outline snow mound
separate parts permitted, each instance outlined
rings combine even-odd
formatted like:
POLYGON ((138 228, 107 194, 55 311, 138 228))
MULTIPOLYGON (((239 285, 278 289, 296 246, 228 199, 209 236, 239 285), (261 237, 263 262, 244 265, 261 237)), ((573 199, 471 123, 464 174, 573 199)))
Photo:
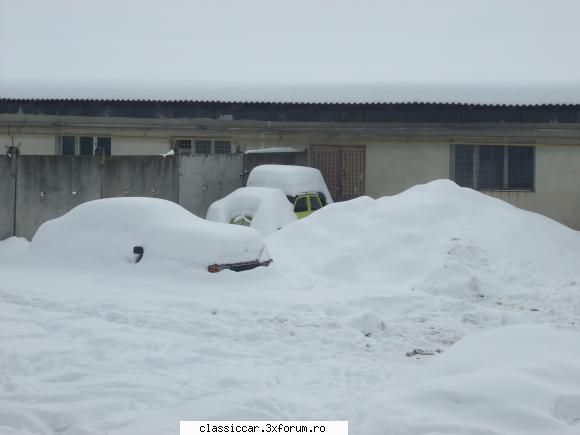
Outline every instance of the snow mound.
POLYGON ((379 278, 387 285, 406 283, 411 286, 430 278, 429 283, 445 288, 454 279, 457 292, 471 291, 476 295, 480 289, 480 278, 473 273, 509 274, 512 269, 522 273, 539 268, 554 273, 571 273, 577 271, 580 254, 580 233, 543 216, 519 209, 505 202, 457 185, 450 180, 438 180, 424 185, 418 185, 400 194, 375 200, 368 197, 362 197, 346 202, 333 204, 271 236, 268 244, 273 255, 287 268, 302 268, 330 278, 344 279, 346 274, 355 279, 379 278))
POLYGON ((206 219, 214 222, 229 223, 233 219, 242 215, 251 218, 251 222, 250 227, 255 229, 263 235, 267 235, 275 231, 296 220, 296 216, 293 211, 293 208, 283 192, 278 189, 262 187, 247 187, 240 188, 223 198, 211 204, 206 215, 206 219))
POLYGON ((391 434, 470 434, 483 435, 578 434, 580 429, 580 349, 578 345, 580 335, 578 331, 562 330, 546 325, 521 325, 490 330, 464 339, 423 367, 386 385, 385 392, 370 402, 366 423, 361 423, 360 433, 373 434, 383 433, 385 427, 393 428, 391 434))
POLYGON ((55 261, 69 265, 81 263, 96 268, 102 265, 127 264, 134 262, 133 246, 143 246, 145 253, 139 265, 155 264, 172 265, 179 267, 206 266, 215 263, 231 263, 254 260, 267 255, 262 239, 255 230, 238 226, 209 222, 197 217, 175 203, 160 199, 136 198, 110 198, 83 203, 61 217, 45 223, 40 227, 31 242, 30 253, 32 258, 44 261, 55 261))
POLYGON ((247 183, 247 187, 268 187, 280 189, 287 195, 294 196, 307 192, 322 192, 326 199, 326 203, 329 204, 333 202, 332 198, 321 173, 317 168, 289 165, 261 165, 254 168, 249 175, 247 183))
POLYGON ((29 246, 29 242, 25 238, 19 237, 10 237, 0 242, 0 262, 14 261, 25 255, 27 251, 29 246))

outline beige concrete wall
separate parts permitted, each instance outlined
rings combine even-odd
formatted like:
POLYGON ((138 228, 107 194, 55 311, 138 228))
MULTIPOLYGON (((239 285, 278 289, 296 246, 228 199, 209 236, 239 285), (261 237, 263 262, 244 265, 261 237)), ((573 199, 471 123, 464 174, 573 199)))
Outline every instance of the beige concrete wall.
POLYGON ((366 194, 375 198, 383 196, 396 194, 417 184, 423 183, 442 178, 449 178, 450 170, 450 148, 448 144, 376 144, 366 144, 366 194))
POLYGON ((112 146, 111 155, 159 155, 168 152, 170 148, 170 137, 136 137, 112 136, 112 146))
MULTIPOLYGON (((488 195, 502 199, 518 207, 545 215, 575 229, 580 230, 580 146, 536 145, 535 192, 519 191, 485 191, 488 195)), ((366 194, 375 197, 397 194, 414 185, 438 179, 450 177, 450 144, 422 144, 418 145, 408 144, 399 145, 385 144, 367 144, 366 167, 366 194)))
POLYGON ((486 192, 492 196, 502 199, 518 207, 548 216, 575 229, 580 230, 580 146, 563 146, 545 145, 547 146, 536 146, 535 192, 486 192))
POLYGON ((15 146, 19 146, 21 154, 26 155, 51 155, 55 154, 56 148, 54 135, 40 134, 11 134, 12 138, 8 134, 0 134, 0 153, 4 154, 6 150, 5 146, 10 146, 12 143, 12 139, 15 146))
MULTIPOLYGON (((167 152, 170 148, 170 137, 144 137, 118 136, 112 135, 112 155, 158 155, 167 152)), ((50 134, 13 134, 14 141, 14 145, 20 146, 21 155, 54 155, 56 152, 56 138, 60 135, 50 134)), ((4 145, 7 146, 12 143, 11 137, 5 134, 0 134, 0 152, 4 153, 4 145)), ((67 133, 62 134, 70 134, 79 135, 79 133, 67 133)))

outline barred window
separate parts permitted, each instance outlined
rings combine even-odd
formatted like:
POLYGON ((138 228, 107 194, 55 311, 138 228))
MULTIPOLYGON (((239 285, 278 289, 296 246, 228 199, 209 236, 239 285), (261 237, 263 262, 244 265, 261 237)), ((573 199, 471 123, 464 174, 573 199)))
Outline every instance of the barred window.
POLYGON ((468 187, 480 190, 534 190, 535 154, 535 148, 531 146, 466 145, 455 145, 453 153, 453 177, 457 184, 464 187, 468 187))
POLYGON ((217 140, 215 141, 214 142, 214 152, 216 153, 227 154, 231 153, 231 141, 217 140))
POLYGON ((180 155, 186 155, 190 156, 192 152, 192 143, 191 139, 175 139, 174 142, 174 148, 179 154, 180 155))
POLYGON ((210 154, 211 152, 211 140, 196 140, 195 143, 195 153, 198 154, 210 154))

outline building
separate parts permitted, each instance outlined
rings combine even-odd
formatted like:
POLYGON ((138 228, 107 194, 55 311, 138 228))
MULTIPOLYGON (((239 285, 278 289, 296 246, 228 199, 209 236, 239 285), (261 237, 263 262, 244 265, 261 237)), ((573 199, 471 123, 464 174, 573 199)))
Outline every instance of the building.
POLYGON ((25 100, 3 99, 0 103, 0 141, 5 145, 15 144, 23 155, 93 155, 100 146, 106 155, 161 155, 174 148, 179 155, 233 154, 263 148, 278 151, 253 155, 284 163, 290 149, 308 154, 304 162, 321 169, 334 196, 341 201, 365 194, 375 197, 396 194, 413 185, 440 178, 451 178, 461 185, 478 189, 523 208, 541 213, 580 229, 580 105, 497 106, 436 104, 291 104, 147 101, 25 100))
MULTIPOLYGON (((44 16, 24 38, 20 26, 30 20, 27 6, 6 3, 0 36, 4 59, 12 60, 0 69, 0 145, 17 147, 22 155, 66 155, 157 156, 174 149, 181 159, 198 156, 225 156, 240 163, 230 168, 234 178, 261 162, 303 163, 322 170, 332 194, 340 201, 367 194, 373 197, 396 194, 415 184, 444 177, 580 229, 580 59, 574 55, 580 34, 575 18, 580 15, 580 3, 555 0, 530 3, 522 0, 481 2, 468 5, 458 0, 441 3, 422 0, 362 4, 348 0, 330 7, 323 1, 268 2, 250 0, 241 4, 230 1, 226 9, 218 2, 188 2, 168 8, 159 5, 139 12, 139 20, 127 20, 124 14, 134 12, 107 1, 99 9, 70 5, 66 15, 38 1, 35 7, 44 16), (97 20, 107 32, 80 24, 97 20), (245 154, 260 148, 271 152, 245 154), (220 23, 220 33, 212 23, 220 23)), ((210 197, 201 202, 190 200, 188 207, 201 214, 210 197)), ((210 198, 237 186, 233 181, 210 198)))

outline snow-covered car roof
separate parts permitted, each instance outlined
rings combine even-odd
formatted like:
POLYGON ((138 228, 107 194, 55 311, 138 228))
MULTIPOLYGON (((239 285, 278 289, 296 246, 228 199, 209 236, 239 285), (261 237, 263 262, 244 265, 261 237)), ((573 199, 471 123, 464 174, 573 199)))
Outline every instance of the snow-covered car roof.
POLYGON ((250 172, 247 183, 247 187, 269 187, 279 189, 289 196, 294 196, 309 192, 320 192, 324 194, 327 203, 333 203, 332 197, 328 189, 321 173, 318 169, 309 167, 289 165, 261 165, 256 167, 250 172))
POLYGON ((217 222, 228 223, 233 219, 241 215, 252 217, 251 226, 263 235, 267 235, 296 220, 296 215, 294 214, 292 206, 286 197, 285 193, 278 189, 265 187, 243 187, 236 190, 225 197, 211 204, 206 215, 206 219, 217 222))
POLYGON ((207 267, 212 264, 236 263, 265 259, 268 255, 261 237, 257 231, 248 228, 209 222, 194 215, 182 207, 170 201, 152 198, 125 197, 95 200, 81 204, 64 215, 41 225, 31 242, 30 255, 48 261, 58 260, 73 263, 90 263, 97 267, 101 264, 120 264, 131 261, 134 246, 142 246, 145 252, 141 264, 173 264, 188 268, 195 266, 207 267))

